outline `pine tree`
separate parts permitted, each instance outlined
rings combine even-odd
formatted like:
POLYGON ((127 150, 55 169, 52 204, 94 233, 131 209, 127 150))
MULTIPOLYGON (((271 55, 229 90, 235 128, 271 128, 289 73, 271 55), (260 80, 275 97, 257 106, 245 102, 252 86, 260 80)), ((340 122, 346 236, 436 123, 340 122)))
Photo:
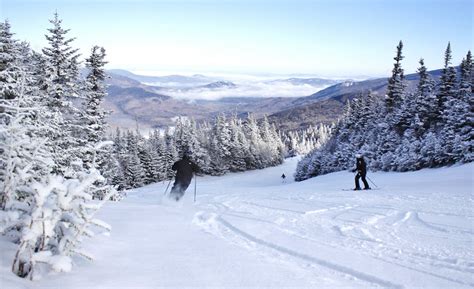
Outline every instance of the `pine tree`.
MULTIPOLYGON (((78 142, 79 148, 79 154, 82 158, 86 168, 90 168, 94 154, 95 156, 95 163, 98 169, 106 179, 103 185, 111 183, 114 174, 118 173, 116 161, 113 156, 112 150, 113 146, 104 146, 98 151, 94 150, 96 146, 105 140, 105 132, 107 128, 107 124, 105 118, 107 114, 105 110, 101 107, 102 102, 107 94, 105 82, 106 76, 104 67, 107 62, 105 60, 105 49, 94 45, 90 57, 86 59, 86 68, 90 71, 86 77, 84 91, 85 89, 86 102, 84 106, 85 111, 80 114, 81 120, 79 121, 85 122, 82 126, 84 127, 78 136, 83 136, 78 142)), ((105 195, 109 193, 105 190, 101 194, 94 196, 100 199, 105 195)))
POLYGON ((282 140, 281 135, 281 134, 277 132, 276 126, 272 123, 270 130, 271 138, 273 141, 271 145, 273 146, 273 150, 271 150, 275 153, 272 159, 272 163, 268 165, 273 166, 278 165, 283 163, 285 155, 287 154, 286 148, 282 140))
POLYGON ((445 143, 447 158, 450 162, 454 161, 454 162, 472 158, 472 142, 470 138, 472 135, 472 116, 469 104, 469 99, 472 98, 471 73, 472 61, 470 58, 470 53, 468 53, 467 57, 462 60, 461 67, 461 73, 459 83, 456 87, 453 95, 448 98, 447 103, 445 107, 444 114, 445 123, 443 131, 443 139, 445 143))
POLYGON ((230 148, 230 132, 224 115, 220 115, 216 117, 216 121, 213 128, 212 133, 210 146, 211 166, 212 174, 217 175, 221 175, 227 173, 229 169, 230 155, 231 157, 230 148))
POLYGON ((127 188, 134 188, 142 186, 144 183, 144 177, 145 173, 141 162, 139 156, 139 135, 135 135, 132 131, 127 131, 126 142, 127 142, 127 146, 123 160, 124 160, 124 174, 127 186, 127 188))
POLYGON ((460 138, 456 138, 457 132, 456 126, 457 128, 456 120, 458 111, 461 109, 458 105, 462 105, 460 100, 457 98, 456 83, 456 71, 451 65, 451 47, 449 42, 445 52, 444 63, 444 67, 440 79, 438 94, 438 107, 440 113, 438 117, 438 125, 442 142, 443 152, 441 156, 441 162, 445 164, 454 162, 453 153, 457 142, 460 138))
POLYGON ((427 68, 425 67, 423 58, 421 58, 419 62, 420 66, 418 69, 419 81, 417 86, 416 99, 416 110, 420 119, 423 124, 423 128, 425 131, 434 129, 435 127, 437 115, 437 108, 438 108, 436 95, 434 93, 434 82, 430 76, 427 72, 427 68))
POLYGON ((88 142, 96 144, 104 139, 106 126, 105 118, 106 113, 102 107, 101 109, 101 104, 107 93, 105 83, 106 76, 104 66, 107 62, 104 60, 105 56, 105 49, 97 46, 94 46, 90 57, 86 61, 86 67, 90 70, 86 78, 87 100, 85 113, 87 121, 87 127, 86 129, 88 142))
POLYGON ((70 31, 62 28, 58 13, 54 13, 54 18, 50 21, 54 28, 47 29, 50 34, 46 36, 49 46, 42 49, 45 59, 45 74, 44 84, 45 104, 49 106, 51 113, 48 121, 54 129, 49 132, 49 136, 53 144, 56 166, 54 170, 55 172, 72 178, 77 171, 72 169, 71 164, 82 159, 81 151, 80 149, 83 144, 80 131, 80 119, 79 111, 73 107, 71 101, 78 97, 79 86, 77 62, 78 54, 77 49, 73 49, 70 45, 74 38, 66 38, 66 34, 70 31))
POLYGON ((73 49, 69 44, 76 39, 74 38, 67 38, 66 34, 71 30, 67 29, 63 29, 61 25, 62 21, 59 17, 58 13, 54 13, 54 17, 50 22, 54 27, 48 29, 50 35, 46 35, 49 45, 49 46, 42 49, 47 61, 47 76, 51 81, 48 88, 51 99, 49 100, 52 107, 60 107, 69 106, 66 102, 71 98, 77 96, 77 89, 76 85, 77 69, 78 49, 73 49))
POLYGON ((138 152, 134 150, 130 152, 130 153, 127 160, 127 166, 126 166, 124 175, 126 180, 127 188, 134 188, 142 186, 145 184, 144 179, 145 174, 142 165, 138 156, 138 152))
POLYGON ((261 134, 260 155, 261 162, 263 167, 265 167, 268 165, 278 163, 274 159, 278 153, 275 144, 276 140, 273 137, 268 119, 265 115, 260 123, 259 130, 261 134))
POLYGON ((452 55, 451 54, 451 46, 449 42, 445 51, 444 62, 444 67, 441 74, 440 80, 437 97, 438 103, 438 121, 442 121, 443 113, 449 104, 447 104, 451 101, 455 94, 456 76, 456 72, 454 68, 451 64, 452 55))
POLYGON ((211 160, 210 159, 209 153, 204 147, 199 140, 200 139, 196 122, 192 119, 188 124, 188 129, 187 151, 190 158, 199 168, 201 172, 208 172, 209 170, 211 160))
POLYGON ((249 153, 246 159, 247 167, 249 169, 256 169, 256 168, 260 169, 264 167, 263 163, 261 159, 261 149, 262 143, 260 131, 256 120, 253 115, 249 114, 246 120, 245 125, 245 135, 249 143, 249 153))
MULTIPOLYGON (((13 117, 11 114, 17 112, 13 111, 8 111, 4 106, 10 105, 10 100, 16 98, 18 90, 17 84, 19 79, 19 67, 14 63, 18 57, 17 50, 15 46, 16 41, 12 38, 13 34, 11 32, 9 23, 6 21, 0 24, 0 101, 2 101, 2 107, 0 107, 0 126, 6 126, 11 122, 13 117)), ((7 164, 5 159, 0 158, 0 184, 4 182, 7 177, 7 164)), ((6 131, 0 140, 2 144, 8 141, 6 131)), ((0 149, 0 156, 4 156, 5 151, 0 149)), ((5 193, 2 189, 2 194, 6 194, 5 193)))
POLYGON ((40 136, 40 130, 37 125, 37 121, 41 121, 45 111, 43 107, 36 102, 32 91, 28 91, 26 80, 26 72, 22 72, 23 77, 17 81, 19 85, 14 88, 11 94, 17 96, 13 99, 0 99, 0 107, 3 112, 4 120, 0 127, 0 153, 0 175, 2 179, 0 183, 0 209, 9 209, 16 202, 24 198, 28 195, 28 185, 37 178, 39 178, 50 173, 52 160, 50 151, 46 145, 47 139, 40 136))
POLYGON ((126 158, 126 144, 121 132, 117 126, 115 134, 113 138, 113 161, 112 163, 114 171, 110 179, 110 184, 115 186, 118 191, 122 191, 127 187, 125 178, 126 158))
POLYGON ((149 151, 150 164, 149 167, 149 179, 153 182, 158 182, 164 179, 163 177, 162 168, 162 159, 160 155, 154 149, 150 148, 149 151))
POLYGON ((155 181, 155 177, 157 173, 152 163, 151 153, 149 148, 150 147, 145 144, 140 144, 139 148, 138 149, 138 155, 143 172, 143 183, 145 184, 149 184, 154 182, 155 181))
POLYGON ((170 178, 174 176, 174 172, 172 169, 172 165, 178 160, 179 156, 173 134, 171 132, 169 127, 168 127, 165 133, 166 152, 164 156, 165 173, 166 179, 170 178))
POLYGON ((459 127, 459 134, 464 147, 461 151, 463 161, 469 162, 474 160, 473 142, 474 138, 474 98, 473 94, 474 86, 474 66, 471 51, 468 52, 461 65, 461 72, 459 88, 459 98, 462 104, 461 107, 459 127))
POLYGON ((400 105, 403 99, 404 95, 405 86, 404 81, 404 71, 401 66, 401 62, 404 57, 402 54, 403 44, 401 40, 397 47, 397 52, 396 57, 394 57, 395 62, 394 67, 392 71, 392 75, 388 82, 387 94, 385 99, 387 112, 392 113, 394 109, 400 105))
POLYGON ((155 129, 150 137, 150 142, 153 164, 157 166, 158 172, 157 181, 160 181, 166 179, 166 173, 167 168, 166 157, 167 152, 166 149, 166 145, 164 139, 161 135, 159 131, 155 129))
POLYGON ((18 59, 18 53, 17 41, 13 38, 13 34, 10 30, 11 27, 8 21, 4 21, 6 22, 0 23, 0 99, 12 99, 16 97, 15 93, 19 79, 19 67, 15 63, 18 59))
POLYGON ((246 171, 246 164, 245 160, 246 156, 249 152, 248 147, 248 143, 245 137, 244 133, 242 129, 242 125, 235 115, 232 118, 229 126, 231 139, 230 140, 230 148, 231 160, 229 165, 230 171, 234 172, 239 171, 246 171))

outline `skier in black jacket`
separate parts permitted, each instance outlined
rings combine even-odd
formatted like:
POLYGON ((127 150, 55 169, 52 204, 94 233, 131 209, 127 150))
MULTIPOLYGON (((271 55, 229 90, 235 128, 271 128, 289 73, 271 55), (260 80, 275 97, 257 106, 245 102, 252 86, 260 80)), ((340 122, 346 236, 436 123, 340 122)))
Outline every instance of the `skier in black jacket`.
POLYGON ((173 164, 172 169, 176 171, 175 181, 172 188, 170 192, 170 197, 177 201, 183 196, 191 181, 193 177, 194 173, 198 172, 199 170, 198 166, 190 160, 187 154, 185 154, 182 159, 183 160, 178 161, 173 164))
POLYGON ((361 177, 364 184, 364 188, 365 190, 369 190, 370 188, 368 183, 366 179, 367 168, 366 167, 366 163, 362 155, 358 154, 356 156, 356 168, 353 172, 357 171, 357 175, 355 177, 355 189, 353 190, 360 190, 359 180, 361 177))

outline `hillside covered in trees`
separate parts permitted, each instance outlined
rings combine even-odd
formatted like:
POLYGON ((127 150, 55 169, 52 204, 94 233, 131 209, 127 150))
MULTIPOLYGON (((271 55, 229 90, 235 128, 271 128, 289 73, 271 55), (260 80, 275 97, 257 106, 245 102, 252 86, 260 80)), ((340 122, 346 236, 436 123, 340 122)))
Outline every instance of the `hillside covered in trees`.
POLYGON ((473 162, 474 123, 473 68, 472 56, 470 50, 461 62, 459 74, 452 64, 451 48, 449 43, 444 54, 444 66, 439 82, 434 82, 427 72, 423 59, 420 59, 418 68, 419 80, 416 91, 412 93, 407 93, 402 65, 403 57, 402 53, 403 43, 399 42, 392 75, 389 80, 387 92, 384 98, 372 94, 362 95, 348 103, 343 116, 336 125, 331 136, 325 145, 306 155, 299 164, 294 178, 299 181, 319 175, 354 167, 356 153, 363 154, 372 170, 397 171, 407 171, 430 167, 436 167, 453 164, 457 162, 473 162))
POLYGON ((244 121, 235 117, 228 120, 222 115, 216 118, 215 124, 204 123, 198 125, 195 121, 184 118, 178 118, 175 127, 168 128, 163 134, 157 129, 146 138, 137 132, 117 130, 114 136, 114 153, 118 170, 112 178, 112 183, 117 186, 120 190, 138 187, 142 185, 169 179, 175 175, 170 166, 185 154, 198 166, 201 174, 220 175, 230 172, 235 172, 253 169, 260 169, 281 164, 286 154, 286 148, 274 127, 269 124, 266 118, 259 124, 251 115, 244 121))

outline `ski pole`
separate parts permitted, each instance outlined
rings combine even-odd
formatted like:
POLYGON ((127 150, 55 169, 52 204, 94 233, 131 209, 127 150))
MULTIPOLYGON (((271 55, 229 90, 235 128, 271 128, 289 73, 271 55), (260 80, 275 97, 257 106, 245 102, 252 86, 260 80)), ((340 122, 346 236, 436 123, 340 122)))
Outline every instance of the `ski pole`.
POLYGON ((167 186, 165 191, 164 194, 165 196, 167 192, 169 187, 172 180, 172 178, 170 178, 170 179, 167 186))
POLYGON ((196 202, 196 186, 197 188, 196 181, 197 183, 196 178, 197 180, 195 173, 194 175, 194 202, 196 202))
POLYGON ((367 175, 366 177, 377 189, 378 187, 367 175))
MULTIPOLYGON (((366 175, 366 178, 377 188, 379 187, 366 175)), ((356 171, 354 175, 357 175, 359 173, 357 172, 356 171)))

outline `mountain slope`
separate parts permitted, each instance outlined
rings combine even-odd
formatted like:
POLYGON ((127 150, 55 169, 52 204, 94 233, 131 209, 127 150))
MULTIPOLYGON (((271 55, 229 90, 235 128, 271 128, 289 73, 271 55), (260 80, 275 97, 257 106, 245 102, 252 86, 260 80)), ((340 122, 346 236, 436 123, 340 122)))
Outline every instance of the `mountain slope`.
MULTIPOLYGON (((160 87, 146 85, 139 82, 126 76, 108 72, 110 77, 107 81, 108 85, 108 94, 104 102, 104 107, 112 112, 108 119, 112 127, 132 128, 133 129, 138 125, 142 128, 161 127, 175 124, 173 120, 177 116, 182 116, 196 119, 197 120, 211 120, 220 113, 228 115, 236 115, 245 117, 249 112, 253 113, 258 117, 285 109, 295 99, 278 97, 270 98, 244 97, 229 97, 213 100, 194 100, 176 99, 164 94, 165 90, 160 87)), ((194 89, 213 89, 232 88, 236 86, 233 82, 217 81, 219 82, 212 82, 203 86, 181 88, 186 91, 191 91, 194 89)))
POLYGON ((472 288, 474 284, 472 277, 474 253, 472 247, 474 233, 472 189, 472 164, 404 173, 373 173, 369 176, 380 186, 381 190, 352 192, 340 190, 353 187, 353 173, 340 172, 313 178, 303 182, 282 184, 279 176, 283 173, 291 175, 298 161, 294 157, 281 166, 218 177, 199 177, 197 181, 197 202, 193 204, 193 187, 189 188, 181 203, 161 200, 167 184, 161 183, 129 191, 127 199, 116 203, 110 203, 101 210, 98 217, 112 225, 111 237, 100 236, 87 243, 85 249, 95 255, 96 261, 91 263, 76 259, 77 266, 68 274, 50 275, 41 280, 32 282, 18 278, 11 273, 10 264, 14 254, 14 247, 0 236, 0 284, 9 289, 70 288, 202 288, 206 287, 225 288, 433 288, 472 288))
MULTIPOLYGON (((388 78, 380 78, 376 79, 371 79, 357 82, 351 81, 346 81, 333 85, 314 94, 306 97, 297 98, 290 104, 288 109, 278 112, 269 116, 269 120, 277 125, 280 129, 285 130, 303 129, 307 127, 311 124, 322 123, 329 124, 337 119, 343 111, 343 108, 346 102, 361 94, 365 94, 370 91, 374 94, 381 96, 385 95, 387 88, 388 78)), ((415 91, 419 79, 418 74, 414 73, 405 76, 408 91, 415 91)), ((428 72, 437 82, 441 74, 441 69, 428 72)))

